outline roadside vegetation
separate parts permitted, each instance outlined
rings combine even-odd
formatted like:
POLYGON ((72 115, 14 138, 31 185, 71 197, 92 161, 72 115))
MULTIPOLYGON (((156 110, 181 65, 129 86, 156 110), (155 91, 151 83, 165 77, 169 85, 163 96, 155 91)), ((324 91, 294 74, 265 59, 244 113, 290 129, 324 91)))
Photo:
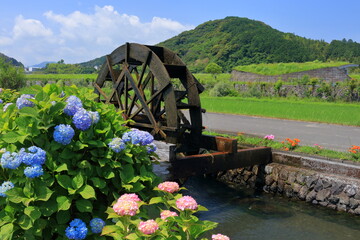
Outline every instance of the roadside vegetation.
POLYGON ((286 149, 288 142, 285 138, 284 141, 276 141, 272 139, 268 139, 264 138, 240 134, 236 136, 234 135, 225 134, 214 132, 207 131, 203 134, 211 135, 228 137, 237 139, 240 147, 242 146, 244 147, 255 146, 262 147, 260 146, 269 147, 273 149, 292 152, 308 154, 309 155, 316 155, 332 159, 348 160, 351 161, 359 162, 360 153, 359 151, 351 152, 352 147, 350 146, 348 152, 342 152, 326 149, 321 146, 321 144, 316 144, 313 146, 301 146, 301 138, 299 141, 291 150, 286 149))

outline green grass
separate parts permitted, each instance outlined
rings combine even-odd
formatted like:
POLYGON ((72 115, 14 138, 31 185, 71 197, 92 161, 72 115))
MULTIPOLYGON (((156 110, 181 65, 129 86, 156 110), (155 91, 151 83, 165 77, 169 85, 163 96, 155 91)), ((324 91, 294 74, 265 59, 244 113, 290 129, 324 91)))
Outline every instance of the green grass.
POLYGON ((350 63, 348 62, 322 62, 314 61, 316 62, 294 63, 283 63, 261 64, 254 64, 242 66, 238 66, 234 68, 235 70, 248 72, 260 74, 265 75, 277 75, 295 72, 306 71, 320 68, 331 67, 335 67, 345 65, 350 63))
POLYGON ((360 104, 341 103, 319 102, 313 102, 300 100, 274 99, 259 99, 251 98, 229 97, 205 97, 201 97, 202 108, 204 108, 210 112, 226 113, 256 116, 260 116, 277 118, 329 123, 347 125, 360 126, 360 104))
POLYGON ((350 77, 356 80, 360 81, 360 74, 349 74, 350 77))
MULTIPOLYGON (((349 152, 340 152, 332 150, 322 148, 320 149, 315 147, 305 146, 301 146, 301 141, 300 144, 293 152, 303 153, 311 155, 315 155, 333 159, 350 160, 350 161, 359 162, 359 159, 355 159, 349 152)), ((273 141, 269 141, 265 142, 263 138, 255 137, 248 136, 244 135, 237 136, 212 132, 204 132, 204 134, 228 137, 238 139, 238 144, 242 145, 261 146, 265 146, 273 148, 271 149, 283 150, 283 145, 281 142, 273 141)), ((291 152, 293 151, 288 151, 291 152)))
POLYGON ((89 79, 94 80, 97 78, 97 74, 26 74, 26 80, 45 80, 49 81, 51 80, 55 81, 60 80, 72 80, 89 79))

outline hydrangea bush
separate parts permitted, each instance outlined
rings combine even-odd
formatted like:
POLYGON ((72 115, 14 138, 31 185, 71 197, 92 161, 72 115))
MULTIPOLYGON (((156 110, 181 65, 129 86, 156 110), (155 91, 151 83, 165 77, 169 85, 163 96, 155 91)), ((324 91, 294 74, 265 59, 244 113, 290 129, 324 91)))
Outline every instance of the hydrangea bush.
POLYGON ((137 193, 144 200, 152 196, 152 189, 159 181, 152 171, 152 165, 149 153, 154 151, 151 135, 137 130, 127 130, 125 123, 112 105, 97 103, 91 89, 78 89, 74 87, 63 87, 53 84, 44 87, 34 86, 34 94, 21 95, 17 94, 6 94, 0 106, 0 142, 1 156, 0 179, 0 239, 84 239, 79 236, 91 239, 106 239, 98 233, 105 224, 107 206, 109 206, 123 194, 127 192, 137 193), (88 232, 86 225, 91 228, 88 232))
MULTIPOLYGON (((122 239, 143 240, 147 239, 166 240, 177 240, 182 239, 187 240, 206 239, 208 238, 202 238, 206 232, 215 228, 218 224, 210 221, 203 221, 193 215, 199 211, 206 211, 207 209, 197 203, 195 199, 190 196, 184 196, 177 192, 181 189, 176 182, 162 182, 154 190, 158 191, 158 196, 152 198, 148 201, 143 201, 135 194, 124 194, 107 210, 108 218, 112 219, 112 223, 103 227, 102 235, 110 236, 114 239, 122 239), (149 211, 149 208, 158 210, 157 212, 149 211)), ((230 238, 221 234, 212 234, 212 240, 230 240, 230 238)))

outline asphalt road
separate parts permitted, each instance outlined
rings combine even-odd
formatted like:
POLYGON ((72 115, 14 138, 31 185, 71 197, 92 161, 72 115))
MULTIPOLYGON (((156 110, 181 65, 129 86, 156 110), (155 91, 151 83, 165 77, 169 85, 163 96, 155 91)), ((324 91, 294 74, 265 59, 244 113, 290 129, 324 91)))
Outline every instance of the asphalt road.
POLYGON ((203 125, 209 130, 237 133, 241 132, 247 134, 263 137, 268 134, 273 134, 276 141, 282 141, 286 138, 297 138, 301 140, 301 145, 313 146, 315 144, 319 144, 325 148, 340 151, 347 151, 351 145, 360 145, 360 127, 345 126, 329 124, 278 119, 226 114, 210 113, 208 112, 203 114, 203 125))

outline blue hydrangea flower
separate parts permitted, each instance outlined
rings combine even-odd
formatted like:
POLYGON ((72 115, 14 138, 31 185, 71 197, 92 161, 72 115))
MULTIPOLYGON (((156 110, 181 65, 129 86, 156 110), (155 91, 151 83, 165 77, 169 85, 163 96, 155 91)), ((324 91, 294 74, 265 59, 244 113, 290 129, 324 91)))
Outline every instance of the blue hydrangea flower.
POLYGON ((34 146, 32 146, 28 148, 28 150, 31 154, 32 152, 32 164, 30 165, 41 165, 45 163, 46 159, 46 152, 42 149, 38 147, 34 146))
POLYGON ((18 168, 19 167, 21 163, 21 159, 19 158, 17 153, 13 152, 14 153, 11 153, 8 151, 1 155, 1 157, 0 162, 3 168, 14 169, 18 168))
POLYGON ((3 108, 4 113, 5 112, 9 106, 13 104, 14 103, 6 103, 3 108))
POLYGON ((16 105, 18 109, 22 109, 24 107, 33 107, 35 104, 31 101, 28 99, 34 99, 34 97, 32 95, 28 94, 24 94, 20 96, 16 101, 16 105))
POLYGON ((141 131, 137 129, 132 129, 128 132, 124 133, 123 138, 122 136, 123 142, 130 142, 133 144, 139 144, 144 146, 149 144, 153 142, 154 139, 152 135, 149 133, 145 131, 141 131))
POLYGON ((88 230, 85 223, 81 220, 79 219, 75 219, 70 222, 70 226, 66 228, 65 233, 67 238, 71 239, 80 240, 85 239, 87 234, 88 230))
POLYGON ((73 116, 77 111, 83 107, 82 102, 79 98, 73 95, 66 100, 67 104, 64 109, 64 113, 70 116, 73 116))
POLYGON ((26 152, 25 148, 21 148, 18 154, 18 157, 22 163, 23 163, 30 166, 33 165, 33 154, 32 154, 28 152, 26 152))
POLYGON ((147 152, 147 153, 151 153, 156 151, 157 150, 157 146, 153 143, 150 143, 150 144, 146 146, 147 152))
POLYGON ((27 167, 26 167, 24 171, 25 176, 29 178, 35 178, 40 176, 44 174, 43 169, 41 165, 35 165, 27 167))
POLYGON ((125 149, 126 145, 125 144, 121 138, 113 138, 111 142, 107 145, 115 152, 118 153, 124 149, 125 149))
POLYGON ((96 111, 88 111, 88 113, 90 116, 92 120, 92 124, 95 124, 99 122, 100 118, 100 116, 98 112, 96 111))
POLYGON ((105 226, 105 222, 101 219, 99 218, 95 218, 91 220, 89 226, 90 224, 91 230, 94 233, 101 233, 104 226, 105 226))
POLYGON ((72 139, 75 134, 75 132, 73 128, 69 125, 61 124, 56 126, 53 135, 55 141, 64 145, 66 145, 70 143, 72 139))
POLYGON ((84 131, 90 128, 90 127, 92 123, 92 119, 90 115, 85 109, 81 109, 76 112, 73 117, 73 122, 76 128, 80 130, 84 131))
POLYGON ((144 145, 148 145, 152 143, 154 139, 154 138, 150 133, 145 131, 141 131, 140 136, 141 134, 141 142, 140 144, 144 146, 144 145))
POLYGON ((0 187, 0 196, 2 197, 6 197, 5 191, 6 193, 6 191, 11 189, 14 188, 14 184, 13 183, 9 181, 5 181, 5 183, 4 181, 0 187))
POLYGON ((4 103, 3 102, 2 98, 1 100, 0 98, 0 104, 4 103))
POLYGON ((64 91, 62 91, 59 96, 61 98, 65 97, 65 95, 66 95, 64 91))

